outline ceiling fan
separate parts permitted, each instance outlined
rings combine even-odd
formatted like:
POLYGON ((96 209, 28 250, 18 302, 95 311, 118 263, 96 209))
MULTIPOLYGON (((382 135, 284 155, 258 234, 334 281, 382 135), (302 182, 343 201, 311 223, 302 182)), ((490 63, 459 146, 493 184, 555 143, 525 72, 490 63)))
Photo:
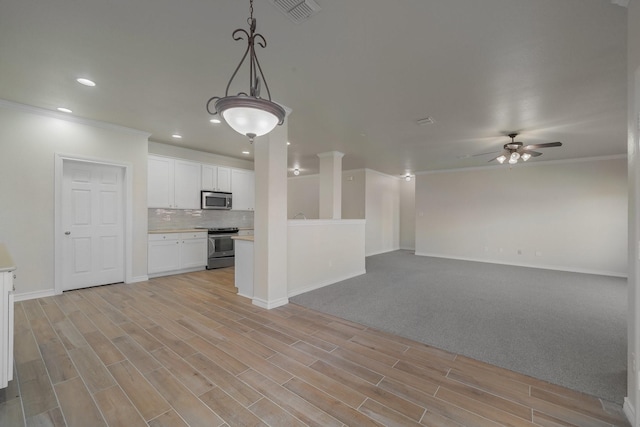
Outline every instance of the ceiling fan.
MULTIPOLYGON (((502 164, 506 161, 510 164, 515 164, 520 160, 525 162, 531 158, 540 156, 542 153, 532 150, 543 148, 563 146, 561 142, 554 142, 528 145, 524 146, 522 142, 515 141, 515 138, 519 133, 511 133, 507 135, 511 138, 511 141, 503 146, 504 150, 501 154, 488 161, 490 162, 495 160, 502 164)), ((490 154, 492 153, 483 153, 475 155, 476 156, 490 154)))

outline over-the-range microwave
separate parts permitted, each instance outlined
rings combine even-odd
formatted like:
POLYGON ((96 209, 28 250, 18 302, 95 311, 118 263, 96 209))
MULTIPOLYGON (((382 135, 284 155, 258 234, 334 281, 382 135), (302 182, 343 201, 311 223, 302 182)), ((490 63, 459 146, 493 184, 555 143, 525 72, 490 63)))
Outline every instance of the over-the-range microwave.
POLYGON ((232 209, 232 193, 224 192, 201 191, 201 209, 211 209, 228 210, 232 209))

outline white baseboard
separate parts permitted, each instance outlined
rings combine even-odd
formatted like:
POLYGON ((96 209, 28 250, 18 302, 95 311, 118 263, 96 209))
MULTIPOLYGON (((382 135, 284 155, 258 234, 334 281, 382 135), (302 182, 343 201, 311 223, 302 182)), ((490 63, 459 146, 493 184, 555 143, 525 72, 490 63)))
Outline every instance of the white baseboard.
POLYGON ((366 269, 361 271, 356 272, 340 277, 336 277, 326 281, 316 283, 294 291, 288 293, 288 296, 291 297, 298 295, 321 288, 335 283, 359 276, 366 273, 366 269))
POLYGON ((126 283, 128 284, 133 283, 137 283, 147 281, 149 280, 149 276, 145 275, 143 276, 132 277, 129 281, 125 282, 126 283))
POLYGON ((634 424, 635 422, 635 411, 633 406, 628 397, 624 397, 623 411, 631 425, 633 426, 637 426, 639 424, 634 424))
POLYGON ((419 252, 415 251, 415 256, 421 256, 441 258, 477 262, 505 265, 543 269, 579 273, 599 275, 624 278, 627 278, 627 275, 623 273, 603 270, 594 270, 563 266, 553 266, 541 264, 517 263, 499 260, 465 257, 460 257, 448 255, 429 253, 419 252))
MULTIPOLYGON (((24 301, 28 300, 48 297, 57 295, 54 289, 49 289, 47 290, 37 291, 15 294, 14 298, 16 302, 24 301)), ((131 279, 131 280, 124 283, 134 283, 146 281, 149 279, 148 276, 138 276, 131 279)))
POLYGON ((27 292, 14 295, 14 299, 16 302, 48 297, 56 295, 55 290, 49 289, 50 290, 27 292))
POLYGON ((282 298, 274 300, 268 301, 258 298, 254 297, 252 300, 252 304, 262 308, 270 310, 284 305, 288 304, 288 298, 282 298))
POLYGON ((382 254, 399 250, 400 249, 399 247, 395 247, 395 248, 386 249, 365 254, 365 257, 382 254))

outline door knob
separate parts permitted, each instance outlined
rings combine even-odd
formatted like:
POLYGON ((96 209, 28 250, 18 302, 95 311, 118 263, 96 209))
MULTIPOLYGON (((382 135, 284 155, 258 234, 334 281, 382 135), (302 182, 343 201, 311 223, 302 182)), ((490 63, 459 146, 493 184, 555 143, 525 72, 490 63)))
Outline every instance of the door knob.
POLYGON ((68 235, 72 234, 71 233, 70 231, 67 231, 63 234, 68 235))

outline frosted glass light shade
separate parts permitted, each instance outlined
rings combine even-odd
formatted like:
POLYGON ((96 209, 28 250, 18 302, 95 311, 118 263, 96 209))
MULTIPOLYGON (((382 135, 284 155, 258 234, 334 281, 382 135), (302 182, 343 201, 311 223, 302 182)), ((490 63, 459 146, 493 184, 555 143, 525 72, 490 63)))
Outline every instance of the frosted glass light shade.
POLYGON ((528 160, 531 158, 531 154, 527 153, 523 153, 525 154, 522 154, 521 159, 526 162, 528 160))
POLYGON ((496 159, 500 164, 505 163, 503 162, 507 159, 506 156, 502 155, 496 158, 496 159))
POLYGON ((278 125, 283 123, 285 115, 285 111, 280 105, 268 100, 246 96, 238 95, 240 96, 230 96, 222 98, 216 101, 215 107, 232 129, 241 134, 251 138, 264 135, 272 131, 278 125))

